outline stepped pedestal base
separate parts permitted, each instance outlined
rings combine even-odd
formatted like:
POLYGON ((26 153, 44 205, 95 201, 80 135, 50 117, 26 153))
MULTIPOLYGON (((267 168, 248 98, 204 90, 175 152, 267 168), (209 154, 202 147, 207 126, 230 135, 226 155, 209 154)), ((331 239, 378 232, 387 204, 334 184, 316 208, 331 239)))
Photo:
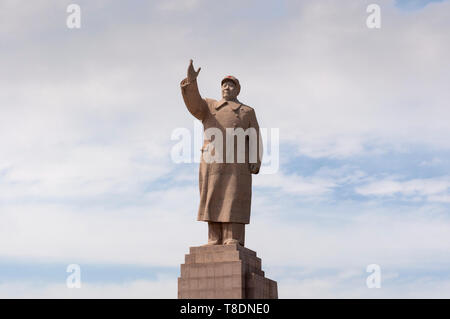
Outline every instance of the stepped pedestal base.
POLYGON ((185 255, 185 263, 181 265, 181 277, 178 278, 178 299, 277 299, 278 297, 276 282, 265 277, 261 267, 261 259, 257 257, 255 252, 239 245, 213 245, 211 246, 190 247, 190 254, 185 255))

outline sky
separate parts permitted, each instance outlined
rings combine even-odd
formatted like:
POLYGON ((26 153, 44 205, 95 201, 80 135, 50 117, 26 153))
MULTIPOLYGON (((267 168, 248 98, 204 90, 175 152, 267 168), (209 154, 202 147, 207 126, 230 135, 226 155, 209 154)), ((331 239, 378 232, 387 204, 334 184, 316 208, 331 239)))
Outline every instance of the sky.
POLYGON ((176 142, 171 137, 175 129, 185 128, 193 133, 196 121, 185 108, 179 88, 191 57, 195 67, 202 67, 198 80, 202 97, 219 98, 221 77, 233 73, 241 82, 240 100, 254 108, 261 128, 279 129, 279 144, 269 144, 265 151, 279 149, 279 167, 276 172, 254 175, 251 222, 246 229, 246 246, 258 253, 267 276, 278 282, 279 298, 450 298, 450 111, 449 106, 450 54, 450 1, 366 1, 334 0, 306 1, 228 1, 226 7, 219 1, 193 0, 133 1, 0 0, 0 212, 0 298, 176 298, 180 265, 191 247, 206 243, 207 224, 196 221, 198 205, 198 163, 175 163, 170 156, 176 142), (73 2, 81 7, 81 29, 66 28, 67 6, 73 2), (67 268, 72 263, 81 268, 81 289, 66 287, 67 268), (381 288, 367 288, 367 266, 373 264, 381 266, 381 288), (381 11, 381 28, 367 28, 368 4, 379 4, 381 11))

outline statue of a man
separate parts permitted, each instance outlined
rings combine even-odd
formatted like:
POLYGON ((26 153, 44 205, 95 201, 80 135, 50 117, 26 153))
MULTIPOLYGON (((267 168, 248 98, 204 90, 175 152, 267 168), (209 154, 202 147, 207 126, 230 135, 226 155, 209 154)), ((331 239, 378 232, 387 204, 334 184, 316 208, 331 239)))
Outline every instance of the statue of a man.
POLYGON ((245 226, 250 220, 252 178, 251 174, 258 174, 261 165, 262 155, 262 145, 259 128, 254 109, 241 103, 237 98, 240 91, 240 83, 234 76, 226 76, 221 83, 222 99, 218 101, 201 97, 197 85, 197 77, 201 68, 195 71, 192 60, 190 60, 186 78, 181 83, 181 89, 184 101, 190 113, 204 124, 204 143, 202 149, 202 156, 200 164, 199 175, 200 203, 198 213, 198 220, 208 222, 208 245, 237 244, 244 246, 245 240, 245 226), (228 160, 226 152, 230 153, 226 146, 229 141, 225 141, 226 136, 230 137, 230 130, 236 132, 245 132, 245 160, 239 160, 239 152, 243 152, 239 145, 240 139, 233 135, 231 141, 238 139, 238 143, 234 143, 233 161, 228 160), (210 130, 218 129, 222 134, 207 134, 210 130), (224 139, 221 143, 215 143, 219 137, 224 139), (210 157, 214 156, 215 160, 211 162, 210 157))

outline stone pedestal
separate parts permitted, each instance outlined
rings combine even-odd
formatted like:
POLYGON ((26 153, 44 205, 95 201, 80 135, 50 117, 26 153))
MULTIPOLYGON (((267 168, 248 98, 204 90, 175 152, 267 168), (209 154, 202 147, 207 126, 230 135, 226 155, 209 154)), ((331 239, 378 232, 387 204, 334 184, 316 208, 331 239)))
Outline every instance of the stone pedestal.
POLYGON ((213 245, 211 246, 190 247, 190 254, 185 255, 185 263, 181 265, 181 277, 178 278, 178 299, 185 299, 274 299, 278 298, 277 285, 275 281, 265 278, 264 273, 261 268, 261 259, 257 257, 255 252, 239 245, 213 245))

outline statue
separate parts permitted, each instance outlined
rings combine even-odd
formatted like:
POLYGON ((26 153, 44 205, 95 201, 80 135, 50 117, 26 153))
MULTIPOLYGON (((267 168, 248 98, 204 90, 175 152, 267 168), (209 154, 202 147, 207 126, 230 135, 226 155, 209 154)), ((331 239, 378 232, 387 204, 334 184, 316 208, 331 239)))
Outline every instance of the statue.
POLYGON ((191 59, 187 71, 187 77, 181 81, 181 92, 187 108, 191 114, 203 123, 204 131, 204 141, 199 171, 199 179, 200 201, 197 220, 208 222, 208 245, 223 245, 236 244, 244 246, 245 242, 245 224, 249 224, 250 217, 252 186, 252 174, 258 174, 260 169, 262 157, 262 144, 259 127, 254 109, 240 102, 237 98, 241 88, 238 79, 233 76, 226 76, 221 82, 222 99, 218 101, 201 97, 198 89, 197 77, 201 69, 195 70, 191 59), (241 149, 239 142, 242 141, 236 132, 244 132, 245 129, 245 145, 241 149), (215 134, 213 139, 208 132, 215 129, 223 134, 215 134), (227 137, 227 141, 218 141, 219 135, 227 137), (245 152, 245 160, 239 160, 241 155, 243 156, 245 152), (228 147, 232 141, 231 153, 228 147), (236 136, 238 143, 233 143, 236 136), (210 161, 213 155, 214 160, 210 161), (234 159, 236 154, 238 159, 234 159), (230 153, 232 158, 230 162, 230 153))
POLYGON ((250 216, 252 185, 252 174, 258 174, 261 166, 262 152, 262 142, 254 109, 240 102, 237 98, 241 88, 239 81, 233 76, 227 76, 221 80, 222 98, 218 101, 201 97, 196 83, 200 68, 196 72, 190 59, 186 78, 181 81, 181 92, 188 111, 203 124, 203 142, 199 173, 200 201, 197 220, 208 222, 208 243, 200 247, 191 247, 180 269, 181 275, 178 279, 178 299, 203 299, 207 298, 228 299, 267 299, 278 298, 277 282, 265 277, 261 259, 257 256, 256 252, 245 247, 245 225, 250 223, 250 216))

